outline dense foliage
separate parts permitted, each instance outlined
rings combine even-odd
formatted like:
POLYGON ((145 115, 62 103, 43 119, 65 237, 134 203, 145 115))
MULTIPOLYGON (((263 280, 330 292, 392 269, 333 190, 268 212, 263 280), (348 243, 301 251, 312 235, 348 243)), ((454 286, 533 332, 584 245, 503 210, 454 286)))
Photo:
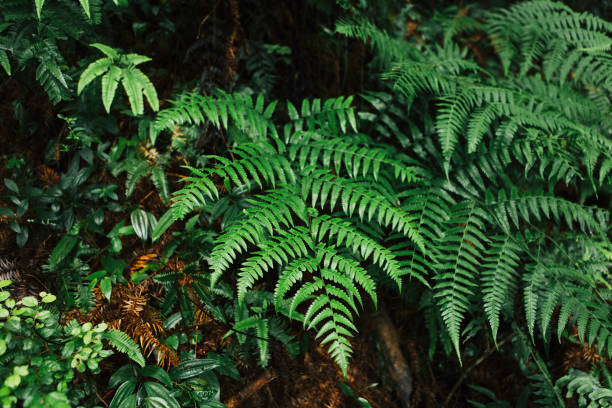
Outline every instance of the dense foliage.
POLYGON ((391 2, 306 1, 284 6, 233 0, 187 5, 177 0, 5 0, 0 3, 0 88, 7 97, 0 108, 2 155, 0 177, 0 349, 2 406, 218 407, 251 406, 302 406, 285 385, 273 387, 277 371, 290 386, 300 375, 286 367, 300 360, 305 367, 321 345, 339 370, 329 406, 589 406, 612 407, 612 247, 609 221, 612 207, 612 24, 606 20, 607 1, 590 12, 578 12, 560 2, 533 0, 503 6, 486 3, 464 7, 391 2), (395 375, 398 364, 383 353, 390 342, 404 351, 415 386, 395 375), (402 338, 369 334, 372 322, 389 313, 402 338), (377 377, 365 386, 354 378, 362 376, 369 358, 377 377), (276 10, 303 31, 290 36, 276 10), (364 338, 376 343, 367 356, 358 354, 364 338), (269 396, 251 397, 265 386, 269 396))

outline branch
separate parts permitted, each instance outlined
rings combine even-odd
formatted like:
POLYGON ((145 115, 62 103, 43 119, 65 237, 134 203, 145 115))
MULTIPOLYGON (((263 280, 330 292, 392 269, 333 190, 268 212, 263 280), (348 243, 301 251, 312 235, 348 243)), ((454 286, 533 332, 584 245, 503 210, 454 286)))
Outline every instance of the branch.
POLYGON ((383 353, 390 376, 397 386, 396 391, 401 402, 403 408, 411 408, 410 400, 413 390, 413 379, 408 365, 402 353, 400 346, 399 336, 385 309, 384 304, 380 303, 378 309, 378 315, 373 317, 373 323, 376 334, 381 344, 383 353))
POLYGON ((241 391, 237 394, 232 397, 226 402, 224 404, 229 408, 237 408, 263 387, 278 377, 272 369, 268 369, 259 377, 253 382, 248 385, 241 391))

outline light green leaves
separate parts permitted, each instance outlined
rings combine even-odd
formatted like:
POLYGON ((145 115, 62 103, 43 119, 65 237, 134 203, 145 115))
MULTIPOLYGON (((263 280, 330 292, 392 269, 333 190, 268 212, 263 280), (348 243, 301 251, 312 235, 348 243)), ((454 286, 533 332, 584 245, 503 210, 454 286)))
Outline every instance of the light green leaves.
POLYGON ((36 9, 37 17, 40 21, 41 15, 41 11, 45 0, 34 0, 36 9))
POLYGON ((5 50, 0 50, 0 65, 10 77, 11 74, 11 68, 8 56, 5 50))
POLYGON ((80 3, 84 11, 88 18, 91 18, 89 0, 79 0, 80 3))
POLYGON ((144 96, 154 111, 159 110, 159 101, 155 88, 147 76, 135 66, 150 61, 148 57, 136 54, 121 54, 116 50, 104 44, 95 43, 90 45, 104 53, 106 57, 92 62, 83 72, 80 77, 77 88, 77 93, 80 94, 84 88, 97 78, 101 76, 101 85, 102 101, 107 112, 109 112, 119 83, 121 83, 128 97, 133 115, 140 115, 144 113, 144 96))
POLYGON ((143 241, 148 239, 152 234, 154 229, 157 224, 157 221, 154 215, 145 211, 141 209, 135 209, 130 216, 131 222, 134 229, 136 235, 143 241))
POLYGON ((105 108, 107 112, 110 112, 111 105, 117 88, 121 77, 121 71, 118 67, 112 66, 109 70, 107 74, 102 77, 101 85, 102 87, 102 100, 105 108))

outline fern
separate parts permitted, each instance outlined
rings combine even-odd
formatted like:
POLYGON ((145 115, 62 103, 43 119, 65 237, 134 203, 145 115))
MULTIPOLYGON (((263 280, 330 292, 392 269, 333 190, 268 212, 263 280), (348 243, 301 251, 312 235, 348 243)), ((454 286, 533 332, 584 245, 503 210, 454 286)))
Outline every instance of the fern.
POLYGON ((507 236, 493 237, 491 247, 488 251, 488 256, 483 259, 483 270, 481 280, 481 284, 483 296, 483 306, 492 330, 493 338, 496 339, 499 327, 500 315, 505 305, 512 304, 513 296, 517 289, 518 283, 518 273, 517 269, 519 265, 521 249, 513 237, 507 236))
POLYGON ((127 356, 142 367, 146 366, 145 365, 145 361, 140 349, 133 339, 126 334, 118 330, 109 330, 101 334, 103 338, 109 341, 109 344, 120 352, 129 355, 127 356))
POLYGON ((470 299, 475 293, 477 278, 481 264, 481 254, 489 240, 484 233, 486 213, 472 203, 458 203, 451 211, 453 216, 446 222, 451 225, 447 230, 446 234, 440 241, 441 250, 440 263, 437 267, 436 284, 433 288, 445 323, 456 351, 459 357, 459 346, 460 326, 465 314, 469 309, 470 299))
MULTIPOLYGON (((273 107, 263 112, 264 101, 258 96, 254 114, 249 113, 250 103, 235 107, 229 103, 243 100, 244 96, 220 94, 217 99, 195 96, 176 102, 174 108, 160 112, 153 128, 158 129, 181 123, 199 124, 206 119, 215 126, 227 128, 230 118, 240 124, 237 131, 249 134, 252 141, 232 148, 232 160, 221 156, 209 156, 213 165, 202 170, 191 168, 193 175, 185 178, 186 186, 173 194, 173 205, 167 214, 170 219, 178 219, 217 200, 227 191, 265 190, 244 201, 247 208, 230 223, 216 240, 208 261, 212 269, 210 281, 214 285, 230 271, 236 274, 238 308, 243 311, 245 302, 258 280, 269 281, 271 274, 277 274, 274 295, 275 308, 291 318, 301 320, 307 329, 315 329, 323 344, 329 343, 329 352, 345 373, 351 353, 349 338, 356 332, 354 321, 358 313, 357 305, 363 302, 360 292, 364 291, 376 303, 376 284, 374 278, 359 264, 370 261, 380 269, 381 273, 400 287, 404 276, 422 277, 419 272, 405 268, 396 256, 370 228, 355 228, 353 216, 363 222, 385 228, 408 240, 415 251, 426 252, 425 241, 414 225, 414 218, 399 207, 392 180, 404 186, 417 182, 422 172, 414 163, 406 160, 392 150, 369 146, 365 137, 349 133, 357 131, 356 115, 350 106, 351 98, 336 98, 325 101, 304 101, 299 112, 291 103, 287 105, 289 120, 283 127, 284 142, 277 138, 278 132, 269 120, 273 107), (363 145, 352 142, 351 138, 364 141, 363 145), (339 134, 345 134, 349 139, 340 139, 339 134), (224 108, 228 117, 222 118, 224 108)), ((257 328, 257 320, 246 320, 248 328, 257 328)), ((250 317, 238 314, 237 324, 250 317)), ((262 362, 266 350, 260 347, 262 362)), ((164 223, 155 236, 169 224, 164 223)))

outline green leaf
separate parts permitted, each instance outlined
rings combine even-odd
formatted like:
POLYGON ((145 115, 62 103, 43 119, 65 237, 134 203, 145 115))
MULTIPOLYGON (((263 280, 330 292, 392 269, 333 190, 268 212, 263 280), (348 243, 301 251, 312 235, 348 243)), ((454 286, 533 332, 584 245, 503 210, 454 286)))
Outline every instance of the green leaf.
POLYGON ((108 408, 117 408, 121 407, 128 406, 123 404, 125 400, 128 400, 133 395, 135 403, 135 397, 136 397, 133 393, 136 387, 136 381, 135 379, 129 380, 120 385, 115 394, 108 408))
POLYGON ((149 236, 153 226, 150 222, 150 218, 148 213, 141 209, 136 209, 131 212, 130 219, 136 235, 142 240, 146 240, 149 236))
POLYGON ((88 18, 91 18, 89 0, 79 0, 80 3, 82 7, 88 18))
POLYGON ((159 239, 168 228, 173 224, 175 220, 174 216, 174 212, 172 208, 169 208, 162 216, 157 222, 151 236, 153 242, 159 239))
POLYGON ((98 43, 94 43, 89 45, 95 48, 96 48, 102 52, 107 56, 114 60, 116 60, 119 58, 119 54, 116 50, 109 46, 104 44, 98 43))
POLYGON ((140 83, 137 79, 133 72, 134 68, 123 68, 121 71, 122 75, 122 79, 121 81, 128 98, 131 108, 133 115, 139 115, 143 114, 144 110, 144 105, 142 92, 142 87, 140 83))
POLYGON ((154 111, 159 111, 159 102, 157 93, 155 87, 149 79, 140 69, 134 68, 132 71, 149 104, 154 111))
POLYGON ((148 365, 143 368, 139 370, 139 375, 143 377, 150 377, 155 379, 161 382, 168 387, 172 387, 172 380, 166 371, 159 367, 150 365, 148 365))
POLYGON ((37 17, 40 21, 41 17, 41 11, 45 0, 35 0, 35 4, 37 17))
POLYGON ((27 296, 21 299, 21 303, 27 307, 34 307, 38 305, 38 303, 37 299, 31 296, 27 296))
POLYGON ((212 359, 196 359, 192 360, 188 360, 181 363, 175 368, 176 373, 173 377, 177 380, 183 380, 194 377, 197 377, 204 373, 212 370, 219 367, 220 363, 216 360, 212 359))
POLYGON ((57 408, 71 408, 70 402, 65 394, 56 391, 48 394, 44 397, 47 406, 57 408))
POLYGON ((19 193, 19 189, 17 185, 13 180, 9 178, 5 178, 4 181, 5 184, 8 189, 16 193, 19 193))
POLYGON ((165 387, 160 384, 152 382, 144 382, 144 388, 148 396, 147 399, 147 406, 153 407, 172 408, 180 408, 180 406, 176 400, 165 387))
POLYGON ((170 195, 169 189, 168 180, 165 172, 163 167, 159 166, 155 166, 151 171, 151 177, 150 175, 151 180, 157 189, 162 200, 166 203, 169 201, 169 193, 170 195))
POLYGON ((106 112, 109 113, 115 94, 117 88, 121 77, 121 69, 116 66, 111 66, 108 72, 102 78, 102 99, 106 112))
POLYGON ((4 385, 12 389, 14 389, 18 387, 21 382, 21 378, 18 374, 13 374, 9 376, 4 380, 4 385))
POLYGON ((109 58, 102 58, 89 64, 87 68, 83 71, 79 79, 77 90, 77 94, 80 95, 83 89, 96 78, 106 72, 110 68, 112 64, 112 60, 109 58))
POLYGON ((65 235, 60 241, 54 249, 51 254, 49 258, 49 266, 51 271, 55 270, 55 269, 66 257, 71 251, 77 243, 78 241, 76 237, 69 235, 65 235))
POLYGON ((107 276, 103 278, 100 282, 100 289, 103 294, 109 302, 110 302, 112 291, 112 285, 111 278, 107 276))
POLYGON ((0 65, 10 77, 11 73, 11 69, 10 62, 8 58, 8 56, 5 50, 0 50, 0 65))

